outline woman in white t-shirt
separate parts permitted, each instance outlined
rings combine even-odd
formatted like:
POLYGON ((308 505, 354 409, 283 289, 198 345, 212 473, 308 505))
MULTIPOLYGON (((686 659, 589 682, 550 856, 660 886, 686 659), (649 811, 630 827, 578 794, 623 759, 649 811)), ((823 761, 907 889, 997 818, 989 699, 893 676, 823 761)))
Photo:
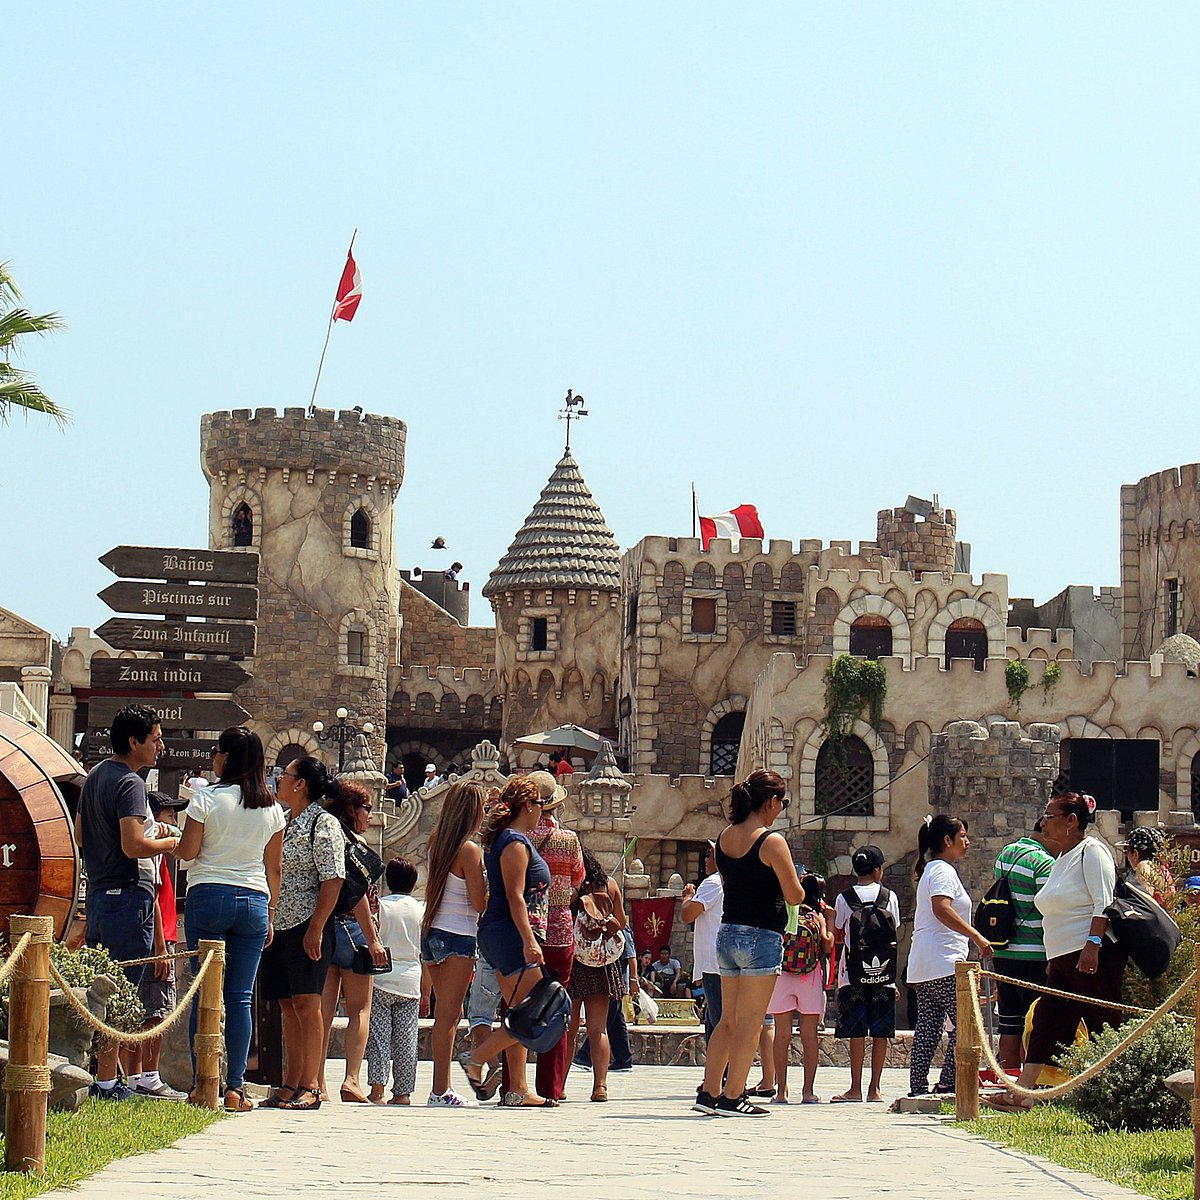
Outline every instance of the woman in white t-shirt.
POLYGON ((952 1093, 955 1085, 956 1006, 955 965, 967 959, 971 943, 975 943, 984 958, 993 952, 988 939, 971 925, 972 903, 955 867, 966 856, 970 845, 967 822, 944 814, 927 816, 918 833, 917 887, 912 940, 906 974, 907 983, 916 990, 918 1014, 910 1056, 910 1096, 929 1094, 928 1073, 944 1029, 949 1028, 948 1044, 938 1083, 933 1090, 937 1093, 952 1093))
MULTIPOLYGON (((218 783, 195 790, 186 810, 187 819, 177 857, 189 863, 184 922, 189 949, 195 950, 200 940, 220 940, 225 942, 224 992, 228 1070, 224 1104, 228 1111, 243 1112, 254 1107, 245 1095, 244 1076, 251 1033, 251 993, 263 950, 270 938, 270 916, 279 901, 284 813, 265 783, 263 746, 258 736, 244 727, 232 727, 221 734, 212 760, 218 783)), ((197 1011, 193 1003, 190 1023, 192 1039, 196 1033, 197 1011)))

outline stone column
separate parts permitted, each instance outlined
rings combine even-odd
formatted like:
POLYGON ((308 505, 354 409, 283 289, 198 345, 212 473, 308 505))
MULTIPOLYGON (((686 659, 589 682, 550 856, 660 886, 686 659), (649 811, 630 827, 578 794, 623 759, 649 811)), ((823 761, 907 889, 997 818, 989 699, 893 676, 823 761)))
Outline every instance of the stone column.
POLYGON ((633 788, 617 766, 611 743, 604 739, 589 774, 583 777, 572 776, 575 805, 579 815, 571 824, 588 847, 614 876, 620 876, 625 849, 632 832, 630 799, 633 788))
POLYGON ((337 776, 339 781, 350 781, 363 785, 370 793, 373 810, 370 825, 364 839, 374 851, 382 856, 389 816, 384 811, 382 803, 387 778, 378 768, 371 754, 367 736, 361 733, 356 736, 349 752, 344 768, 337 776))
POLYGON ((20 681, 22 690, 31 705, 42 719, 44 729, 48 716, 48 704, 52 675, 49 667, 38 665, 23 666, 20 671, 20 681))
POLYGON ((76 702, 74 696, 69 693, 53 693, 49 699, 49 736, 69 754, 74 748, 76 702))

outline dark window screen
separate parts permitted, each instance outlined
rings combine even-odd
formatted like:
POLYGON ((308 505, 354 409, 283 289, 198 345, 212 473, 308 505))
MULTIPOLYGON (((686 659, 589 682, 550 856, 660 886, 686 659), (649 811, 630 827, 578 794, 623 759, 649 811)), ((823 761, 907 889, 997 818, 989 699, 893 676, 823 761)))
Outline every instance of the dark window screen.
POLYGON ((1123 812, 1157 810, 1159 803, 1159 766, 1160 744, 1157 740, 1135 739, 1071 738, 1063 747, 1070 747, 1063 764, 1072 790, 1089 793, 1096 798, 1098 809, 1118 809, 1123 812))

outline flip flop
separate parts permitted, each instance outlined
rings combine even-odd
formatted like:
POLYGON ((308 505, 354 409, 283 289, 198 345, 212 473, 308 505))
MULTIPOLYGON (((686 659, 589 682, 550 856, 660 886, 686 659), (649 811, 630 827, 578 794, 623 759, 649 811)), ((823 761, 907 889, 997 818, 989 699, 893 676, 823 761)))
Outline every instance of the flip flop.
POLYGON ((804 1105, 818 1105, 822 1103, 821 1097, 811 1097, 809 1098, 802 1099, 801 1103, 804 1105))
POLYGON ((843 1094, 832 1096, 829 1102, 831 1104, 863 1103, 862 1097, 852 1097, 843 1094))
POLYGON ((789 1101, 788 1098, 775 1096, 769 1103, 777 1105, 788 1105, 789 1101))
POLYGON ((498 1065, 491 1068, 475 1091, 476 1097, 481 1100, 491 1100, 496 1094, 502 1084, 503 1066, 498 1065))
POLYGON ((551 1099, 542 1099, 540 1103, 529 1103, 528 1098, 531 1093, 524 1096, 520 1093, 511 1091, 504 1094, 501 1100, 501 1107, 524 1109, 533 1109, 537 1110, 558 1107, 559 1101, 551 1099))
POLYGON ((1026 1104, 1006 1091, 995 1095, 983 1095, 979 1097, 980 1103, 996 1111, 1013 1113, 1020 1112, 1027 1112, 1032 1108, 1032 1104, 1026 1104))

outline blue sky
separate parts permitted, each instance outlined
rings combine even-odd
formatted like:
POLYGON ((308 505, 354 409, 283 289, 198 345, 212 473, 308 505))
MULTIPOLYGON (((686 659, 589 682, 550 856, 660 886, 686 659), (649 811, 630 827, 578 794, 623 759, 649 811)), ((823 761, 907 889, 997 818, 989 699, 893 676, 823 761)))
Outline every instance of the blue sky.
POLYGON ((5 16, 8 121, 1 248, 34 310, 58 309, 69 328, 28 346, 22 362, 75 418, 66 433, 17 416, 0 436, 0 602, 61 635, 109 615, 95 593, 112 579, 95 559, 115 543, 205 545, 208 492, 198 465, 198 423, 205 410, 307 404, 345 246, 354 227, 366 294, 355 322, 335 328, 318 402, 396 415, 409 423, 408 473, 396 507, 400 565, 446 565, 426 548, 440 533, 477 593, 536 498, 563 447, 557 411, 568 386, 585 395, 591 414, 572 438, 577 459, 623 548, 649 533, 688 535, 692 479, 705 512, 756 502, 769 537, 873 538, 876 510, 937 492, 974 548, 974 571, 1008 571, 1011 593, 1045 599, 1069 583, 1118 583, 1118 486, 1192 459, 1197 371, 1198 11, 1194 6, 663 4, 66 4, 15 9, 5 16))

